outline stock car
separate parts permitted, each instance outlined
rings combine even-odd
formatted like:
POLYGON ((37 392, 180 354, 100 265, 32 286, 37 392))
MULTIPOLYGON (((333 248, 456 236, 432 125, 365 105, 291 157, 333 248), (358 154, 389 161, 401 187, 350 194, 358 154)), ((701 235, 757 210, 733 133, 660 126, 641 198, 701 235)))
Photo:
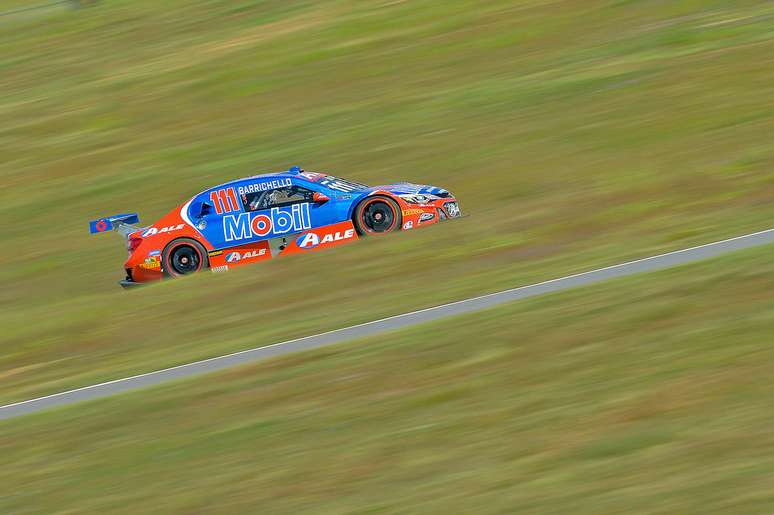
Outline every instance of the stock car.
POLYGON ((191 274, 206 269, 221 273, 235 266, 263 261, 277 256, 303 253, 341 245, 367 235, 378 235, 400 230, 408 230, 459 217, 461 213, 457 199, 446 190, 438 187, 405 183, 371 187, 323 173, 306 171, 296 166, 284 172, 258 175, 225 183, 206 190, 187 200, 152 225, 140 228, 137 213, 113 215, 90 221, 91 234, 115 230, 125 237, 129 255, 124 267, 127 277, 119 283, 125 287, 147 282, 191 274))

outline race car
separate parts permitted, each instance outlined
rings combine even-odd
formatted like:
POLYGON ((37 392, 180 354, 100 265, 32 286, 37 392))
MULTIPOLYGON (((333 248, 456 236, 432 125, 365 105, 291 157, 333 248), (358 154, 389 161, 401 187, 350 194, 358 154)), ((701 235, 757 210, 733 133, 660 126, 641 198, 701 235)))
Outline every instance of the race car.
POLYGON ((447 190, 437 187, 404 183, 371 187, 323 173, 306 171, 296 166, 284 172, 258 175, 221 184, 195 195, 150 226, 138 228, 139 218, 136 213, 114 215, 90 221, 91 234, 115 230, 125 237, 129 255, 124 267, 127 277, 119 283, 125 287, 147 282, 191 274, 206 269, 219 273, 235 266, 263 261, 278 256, 303 253, 341 245, 367 235, 380 235, 399 230, 409 230, 462 216, 458 202, 447 190))

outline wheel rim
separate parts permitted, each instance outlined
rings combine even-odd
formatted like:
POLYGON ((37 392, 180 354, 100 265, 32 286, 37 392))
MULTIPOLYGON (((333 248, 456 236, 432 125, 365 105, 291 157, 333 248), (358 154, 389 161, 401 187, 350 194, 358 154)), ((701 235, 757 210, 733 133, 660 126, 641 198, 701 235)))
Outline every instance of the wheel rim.
POLYGON ((391 230, 395 223, 395 213, 392 207, 384 201, 376 201, 367 205, 363 211, 361 219, 366 230, 370 232, 385 232, 391 230))
POLYGON ((197 250, 189 246, 182 246, 174 250, 171 259, 171 266, 175 274, 182 275, 189 274, 199 270, 201 262, 201 258, 197 250))

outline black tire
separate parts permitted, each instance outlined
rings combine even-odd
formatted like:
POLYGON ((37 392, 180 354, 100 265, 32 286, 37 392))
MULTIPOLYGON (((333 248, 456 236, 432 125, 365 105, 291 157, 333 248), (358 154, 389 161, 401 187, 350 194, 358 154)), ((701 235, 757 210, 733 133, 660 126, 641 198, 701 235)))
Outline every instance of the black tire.
POLYGON ((353 216, 353 222, 357 230, 359 235, 383 234, 402 229, 402 214, 399 205, 393 200, 388 197, 382 196, 366 197, 355 209, 353 216))
POLYGON ((177 277, 198 272, 209 267, 209 262, 206 250, 202 245, 193 239, 185 238, 181 238, 173 241, 165 248, 162 254, 162 266, 165 277, 177 277))

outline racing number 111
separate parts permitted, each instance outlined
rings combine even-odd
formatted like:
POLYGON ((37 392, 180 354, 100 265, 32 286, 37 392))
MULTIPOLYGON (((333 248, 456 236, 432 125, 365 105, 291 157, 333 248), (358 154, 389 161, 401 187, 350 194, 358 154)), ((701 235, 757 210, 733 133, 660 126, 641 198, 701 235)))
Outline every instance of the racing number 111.
POLYGON ((211 192, 210 199, 215 207, 217 214, 234 211, 238 210, 238 206, 236 196, 233 188, 229 188, 227 189, 223 189, 211 192))

